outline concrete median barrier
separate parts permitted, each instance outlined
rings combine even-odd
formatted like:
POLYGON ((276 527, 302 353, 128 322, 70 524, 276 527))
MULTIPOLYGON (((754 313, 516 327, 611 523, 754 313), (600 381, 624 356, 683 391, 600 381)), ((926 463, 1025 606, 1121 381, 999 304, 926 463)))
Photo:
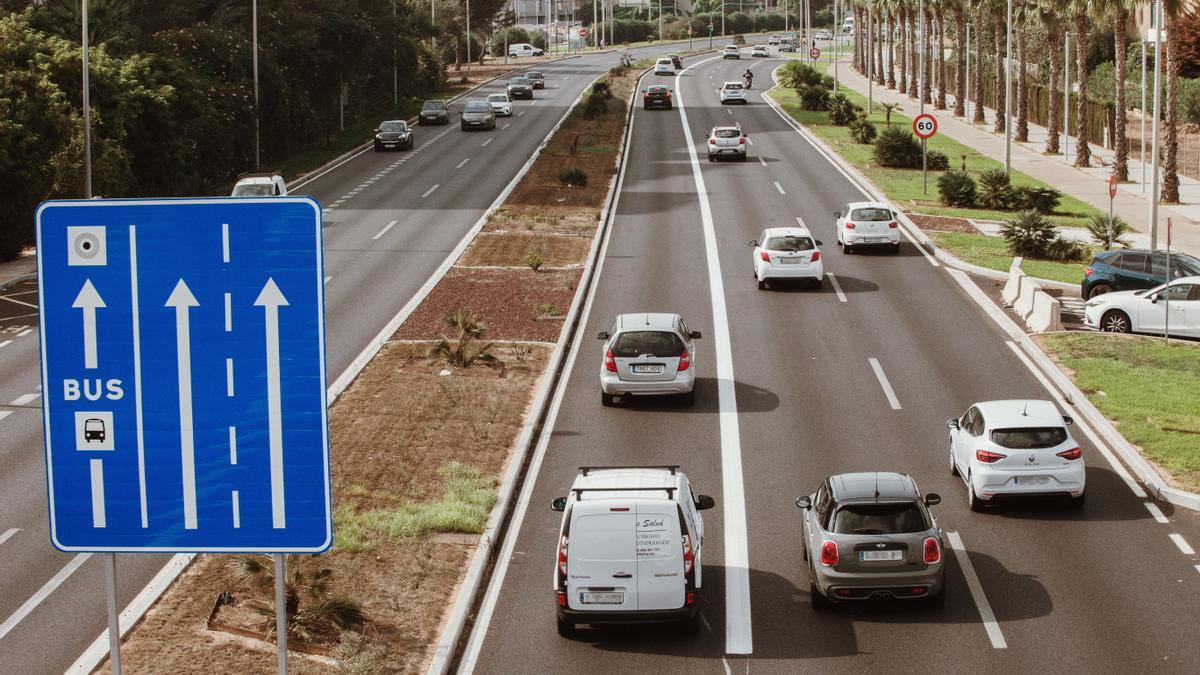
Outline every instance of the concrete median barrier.
POLYGON ((1009 271, 1008 278, 1003 289, 1002 298, 1005 305, 1013 307, 1019 297, 1021 286, 1026 276, 1021 266, 1022 262, 1022 257, 1014 257, 1009 271))
POLYGON ((1025 276, 1021 281, 1016 300, 1012 305, 1014 312, 1020 316, 1023 320, 1027 320, 1033 311, 1035 294, 1042 291, 1041 286, 1031 278, 1025 276))
POLYGON ((1030 330, 1039 333, 1062 330, 1061 313, 1061 302, 1041 289, 1033 293, 1033 305, 1031 313, 1026 318, 1026 324, 1030 330))

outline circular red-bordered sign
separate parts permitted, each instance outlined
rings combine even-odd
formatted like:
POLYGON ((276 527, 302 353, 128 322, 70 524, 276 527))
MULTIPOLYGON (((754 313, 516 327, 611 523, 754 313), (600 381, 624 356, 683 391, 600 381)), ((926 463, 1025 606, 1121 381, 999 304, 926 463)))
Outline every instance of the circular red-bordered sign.
POLYGON ((1118 182, 1115 173, 1114 175, 1110 175, 1108 183, 1108 192, 1111 199, 1115 198, 1117 192, 1117 188, 1118 182))
POLYGON ((924 113, 915 117, 912 124, 913 131, 920 139, 927 140, 937 133, 938 124, 936 119, 932 114, 924 113))
POLYGON ((815 48, 811 48, 809 52, 810 58, 815 60, 819 58, 821 53, 819 49, 815 48))

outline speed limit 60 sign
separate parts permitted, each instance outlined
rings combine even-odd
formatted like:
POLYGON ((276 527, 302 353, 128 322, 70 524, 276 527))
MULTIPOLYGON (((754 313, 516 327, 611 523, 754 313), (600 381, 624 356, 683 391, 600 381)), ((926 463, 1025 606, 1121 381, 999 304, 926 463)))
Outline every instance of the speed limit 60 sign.
POLYGON ((936 134, 938 126, 936 118, 932 115, 927 113, 923 113, 914 118, 912 126, 914 132, 920 139, 927 140, 936 134))

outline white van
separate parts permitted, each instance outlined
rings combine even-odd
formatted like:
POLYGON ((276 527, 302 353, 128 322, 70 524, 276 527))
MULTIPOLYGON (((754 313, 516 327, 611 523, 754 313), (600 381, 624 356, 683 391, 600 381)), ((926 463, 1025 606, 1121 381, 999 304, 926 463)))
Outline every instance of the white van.
POLYGON ((844 20, 842 25, 841 30, 843 34, 849 34, 853 33, 855 22, 854 18, 851 16, 847 16, 844 20))
POLYGON ((617 467, 581 467, 568 496, 553 500, 552 509, 564 512, 553 576, 558 632, 562 637, 574 637, 576 624, 637 623, 680 623, 690 634, 697 631, 699 623, 697 592, 701 587, 704 526, 700 512, 716 505, 710 496, 693 494, 687 477, 675 466, 625 466, 617 467))
POLYGON ((526 43, 515 43, 509 45, 509 57, 534 56, 542 56, 544 52, 542 49, 537 48, 530 44, 526 43))

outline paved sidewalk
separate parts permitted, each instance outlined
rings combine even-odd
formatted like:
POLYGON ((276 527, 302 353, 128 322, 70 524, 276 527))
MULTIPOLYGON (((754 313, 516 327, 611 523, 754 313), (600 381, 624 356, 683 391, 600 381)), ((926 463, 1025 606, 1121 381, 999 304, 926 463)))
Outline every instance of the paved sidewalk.
POLYGON ((29 255, 22 255, 15 259, 7 262, 0 263, 0 289, 3 289, 20 279, 29 277, 36 274, 36 255, 31 252, 29 255))
MULTIPOLYGON (((1042 153, 1048 133, 1044 127, 1029 124, 1029 143, 1012 143, 1012 167, 1107 213, 1109 205, 1107 181, 1110 174, 1114 151, 1091 145, 1092 154, 1102 158, 1110 166, 1078 169, 1063 160, 1062 154, 1051 156, 1042 153)), ((1167 217, 1173 220, 1172 249, 1200 257, 1200 181, 1180 176, 1181 205, 1159 205, 1159 248, 1165 248, 1167 217)), ((939 111, 927 104, 924 110, 938 118, 939 132, 1003 163, 1004 158, 1004 136, 991 131, 995 112, 985 108, 986 124, 975 125, 963 118, 954 118, 952 108, 953 96, 948 96, 949 110, 939 111)), ((1132 183, 1119 185, 1113 211, 1140 232, 1148 234, 1150 218, 1149 187, 1141 185, 1142 163, 1134 156, 1128 161, 1132 183)), ((911 118, 919 112, 919 101, 877 84, 873 89, 873 100, 877 102, 901 103, 901 114, 911 118)), ((866 79, 851 68, 849 60, 841 60, 838 73, 840 83, 866 96, 868 85, 866 79)), ((1073 162, 1075 141, 1071 138, 1069 157, 1073 162)), ((1132 133, 1140 133, 1140 126, 1128 129, 1132 133)), ((1149 241, 1137 236, 1138 243, 1149 241)), ((1147 166, 1146 175, 1149 181, 1150 170, 1147 166)))

